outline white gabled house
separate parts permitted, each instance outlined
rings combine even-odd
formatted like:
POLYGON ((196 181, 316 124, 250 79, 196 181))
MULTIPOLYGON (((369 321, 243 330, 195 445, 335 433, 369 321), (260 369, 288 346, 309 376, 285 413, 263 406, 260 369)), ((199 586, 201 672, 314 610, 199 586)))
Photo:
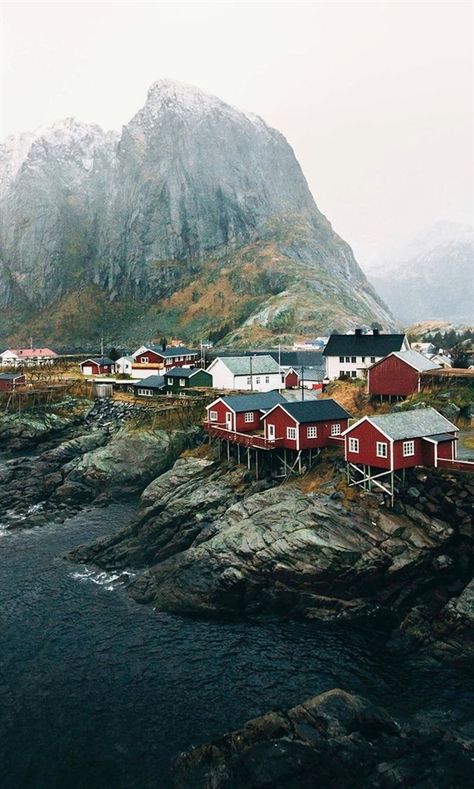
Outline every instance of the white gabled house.
POLYGON ((238 390, 260 392, 266 392, 281 389, 284 385, 279 364, 269 354, 259 356, 225 357, 217 357, 209 366, 206 371, 212 375, 213 388, 221 390, 238 390))
POLYGON ((354 334, 332 334, 323 352, 326 368, 326 379, 334 380, 344 377, 365 379, 367 375, 367 369, 372 365, 391 353, 410 350, 410 345, 405 334, 384 334, 375 329, 369 334, 364 334, 361 329, 356 329, 354 334))

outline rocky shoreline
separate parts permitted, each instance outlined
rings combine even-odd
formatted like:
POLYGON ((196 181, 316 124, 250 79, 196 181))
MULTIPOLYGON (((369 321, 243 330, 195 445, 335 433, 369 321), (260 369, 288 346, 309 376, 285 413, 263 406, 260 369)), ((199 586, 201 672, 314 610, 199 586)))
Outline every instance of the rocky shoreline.
POLYGON ((244 727, 208 744, 193 749, 177 758, 172 769, 173 789, 261 789, 268 787, 275 789, 347 789, 419 787, 425 789, 449 789, 471 786, 474 742, 431 728, 402 726, 391 716, 365 699, 337 688, 307 700, 286 711, 270 712, 246 723, 244 727))

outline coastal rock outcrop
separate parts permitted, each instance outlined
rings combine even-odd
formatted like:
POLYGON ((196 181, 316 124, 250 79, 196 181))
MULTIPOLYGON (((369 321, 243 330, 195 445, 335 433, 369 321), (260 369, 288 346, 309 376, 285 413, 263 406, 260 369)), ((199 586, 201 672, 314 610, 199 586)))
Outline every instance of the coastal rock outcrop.
POLYGON ((172 769, 172 784, 175 789, 257 789, 313 789, 318 786, 327 789, 393 789, 410 786, 422 789, 445 789, 471 785, 474 743, 435 729, 424 729, 402 726, 386 712, 363 698, 334 688, 285 711, 270 712, 246 723, 244 727, 208 744, 202 745, 178 757, 172 769))

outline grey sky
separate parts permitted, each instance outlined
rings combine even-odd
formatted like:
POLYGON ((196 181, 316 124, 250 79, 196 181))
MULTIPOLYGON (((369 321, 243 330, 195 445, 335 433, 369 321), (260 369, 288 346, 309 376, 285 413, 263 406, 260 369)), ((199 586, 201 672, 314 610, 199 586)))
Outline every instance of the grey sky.
POLYGON ((470 3, 397 2, 261 3, 18 3, 2 5, 0 137, 46 125, 67 115, 119 130, 144 102, 149 84, 163 76, 194 83, 243 109, 257 113, 285 134, 297 155, 317 203, 336 229, 352 246, 362 266, 376 257, 397 238, 418 232, 441 218, 472 223, 472 7, 470 3))

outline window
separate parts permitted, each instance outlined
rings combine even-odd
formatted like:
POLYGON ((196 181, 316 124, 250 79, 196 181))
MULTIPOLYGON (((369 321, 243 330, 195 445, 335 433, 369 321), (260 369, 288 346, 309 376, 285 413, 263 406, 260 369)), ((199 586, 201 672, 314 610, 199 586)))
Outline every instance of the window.
POLYGON ((380 458, 387 458, 388 454, 388 447, 386 442, 376 442, 376 456, 380 458))
POLYGON ((356 363, 356 358, 357 357, 353 356, 351 358, 351 363, 356 363))
POLYGON ((269 376, 265 376, 265 382, 267 385, 270 381, 270 380, 269 376))
POLYGON ((179 384, 181 387, 185 387, 186 382, 184 378, 180 378, 179 380, 179 384))
POLYGON ((316 438, 317 436, 317 426, 311 426, 307 427, 307 438, 316 438))
POLYGON ((357 372, 356 371, 352 371, 351 373, 351 377, 354 378, 358 377, 357 376, 357 372))
POLYGON ((367 357, 363 356, 361 358, 361 362, 364 363, 366 358, 367 357))
POLYGON ((256 384, 260 384, 260 376, 257 376, 256 379, 256 384))
POLYGON ((404 441, 403 444, 403 456, 406 457, 413 456, 415 453, 415 442, 413 441, 404 441))
POLYGON ((345 357, 345 362, 348 363, 350 363, 350 357, 348 356, 345 357))
POLYGON ((173 378, 168 378, 168 385, 171 385, 169 386, 173 385, 173 378))
POLYGON ((250 386, 251 382, 251 378, 249 375, 247 378, 247 384, 249 384, 250 386))
POLYGON ((375 363, 376 359, 375 355, 374 357, 373 355, 371 358, 371 363, 375 363))
POLYGON ((213 410, 212 409, 209 413, 209 420, 212 422, 216 422, 218 419, 218 415, 217 411, 213 410))
POLYGON ((144 356, 144 357, 141 358, 141 362, 145 364, 149 363, 149 357, 144 356))
POLYGON ((341 425, 339 424, 332 424, 331 427, 331 436, 333 436, 340 435, 341 431, 341 425))
POLYGON ((244 419, 245 423, 249 423, 254 421, 254 416, 253 412, 245 412, 244 419))
POLYGON ((349 451, 355 453, 359 453, 359 439, 355 438, 349 438, 349 451))
POLYGON ((291 440, 296 440, 297 434, 296 428, 292 427, 287 427, 287 438, 291 440))
POLYGON ((146 388, 139 388, 138 390, 138 394, 144 396, 149 396, 149 397, 153 396, 153 390, 146 388))
POLYGON ((339 358, 339 362, 342 363, 344 363, 344 356, 340 356, 339 358))

